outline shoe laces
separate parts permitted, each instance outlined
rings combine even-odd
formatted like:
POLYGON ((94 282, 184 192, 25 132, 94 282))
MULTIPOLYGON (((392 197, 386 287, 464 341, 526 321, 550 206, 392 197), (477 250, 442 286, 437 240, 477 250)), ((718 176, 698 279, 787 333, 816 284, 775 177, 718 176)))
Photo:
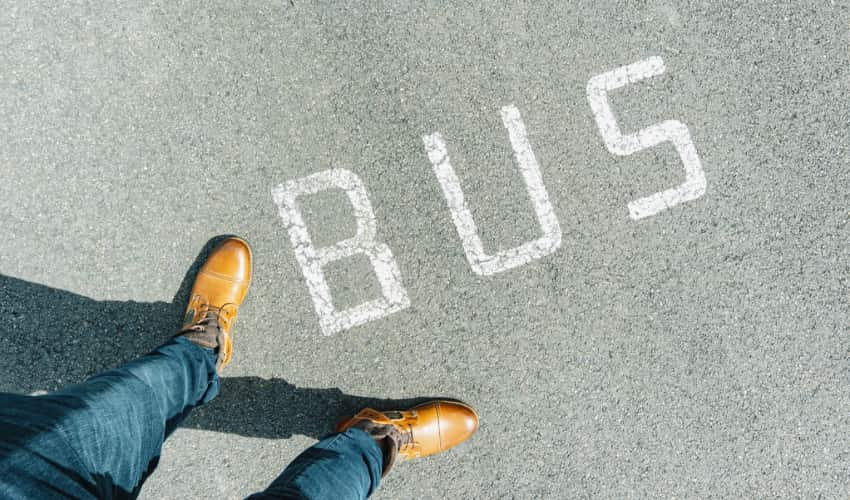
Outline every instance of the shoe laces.
POLYGON ((194 318, 192 323, 178 332, 180 334, 191 332, 206 332, 213 328, 216 332, 221 331, 220 321, 221 317, 220 313, 221 309, 210 306, 206 306, 200 310, 201 319, 194 318))
POLYGON ((399 432, 400 437, 398 446, 400 451, 405 448, 414 444, 413 431, 413 426, 410 424, 406 424, 404 430, 399 432))
POLYGON ((398 451, 414 444, 413 437, 412 425, 408 424, 399 424, 391 423, 392 419, 385 423, 380 420, 367 417, 359 421, 353 426, 366 432, 376 439, 380 439, 387 438, 398 451))

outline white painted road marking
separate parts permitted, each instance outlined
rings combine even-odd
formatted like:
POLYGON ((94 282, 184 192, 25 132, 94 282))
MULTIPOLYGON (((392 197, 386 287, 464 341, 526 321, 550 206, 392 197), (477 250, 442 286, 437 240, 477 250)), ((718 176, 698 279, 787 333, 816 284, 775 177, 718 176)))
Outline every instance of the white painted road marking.
POLYGON ((524 180, 543 234, 541 238, 526 243, 520 246, 491 255, 485 253, 471 213, 466 204, 460 183, 452 166, 443 137, 437 132, 423 137, 426 152, 441 186, 468 260, 473 271, 480 275, 492 275, 524 264, 552 253, 558 249, 561 243, 561 230, 541 177, 539 167, 528 139, 527 133, 519 112, 515 106, 506 106, 501 109, 502 119, 514 151, 517 163, 524 180))
POLYGON ((607 99, 607 92, 641 80, 663 74, 665 70, 664 62, 659 56, 646 59, 591 78, 587 85, 587 97, 596 120, 601 135, 608 150, 615 155, 626 156, 668 141, 674 145, 682 161, 685 171, 685 182, 678 186, 628 203, 630 218, 637 220, 654 215, 666 209, 681 203, 697 199, 705 193, 706 183, 700 160, 688 129, 684 124, 676 120, 669 120, 643 129, 635 133, 623 135, 618 125, 607 99))
MULTIPOLYGON (((354 173, 344 169, 331 169, 279 185, 272 193, 290 237, 298 261, 301 266, 324 334, 329 335, 388 315, 408 307, 411 303, 401 281, 399 269, 388 246, 376 241, 376 223, 373 210, 363 183, 354 173), (329 189, 343 189, 352 205, 357 225, 356 236, 326 248, 316 249, 313 245, 297 204, 297 197, 329 189), (328 263, 357 255, 364 254, 369 258, 381 287, 382 297, 341 311, 336 310, 323 269, 328 263)), ((445 142, 439 131, 422 137, 426 153, 440 184, 472 271, 480 275, 493 275, 525 264, 555 252, 561 245, 562 234, 519 112, 515 105, 501 107, 501 116, 543 235, 537 239, 492 255, 486 253, 449 156, 445 142)), ((678 186, 628 203, 630 217, 635 220, 648 217, 681 203, 697 199, 705 193, 706 183, 700 160, 687 127, 679 121, 668 120, 626 135, 622 134, 606 97, 609 91, 664 73, 664 63, 660 57, 652 57, 591 78, 587 85, 587 97, 607 149, 615 155, 626 156, 668 141, 675 146, 685 169, 685 182, 678 186)))
POLYGON ((376 242, 376 223, 374 213, 363 183, 354 173, 344 169, 331 169, 288 182, 275 188, 272 193, 291 240, 297 260, 300 264, 324 334, 329 335, 388 315, 408 307, 410 302, 401 281, 400 273, 391 251, 385 244, 376 242), (345 191, 352 205, 357 227, 355 236, 329 247, 316 249, 313 245, 297 203, 298 196, 314 194, 329 189, 341 189, 345 191), (381 287, 382 298, 366 302, 339 312, 333 305, 331 292, 322 270, 328 263, 357 255, 364 254, 369 258, 381 287))

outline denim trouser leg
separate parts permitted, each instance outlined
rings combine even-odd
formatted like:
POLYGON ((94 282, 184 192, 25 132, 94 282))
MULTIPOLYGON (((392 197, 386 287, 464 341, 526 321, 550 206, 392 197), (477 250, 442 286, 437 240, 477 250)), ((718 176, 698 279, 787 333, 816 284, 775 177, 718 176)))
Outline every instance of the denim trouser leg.
POLYGON ((65 497, 86 498, 134 497, 143 481, 157 464, 163 441, 193 408, 210 400, 217 394, 219 381, 215 371, 216 356, 212 350, 201 348, 179 337, 170 340, 149 354, 78 384, 44 396, 29 396, 0 393, 0 498, 42 498, 65 497))
POLYGON ((253 500, 266 499, 333 499, 337 500, 364 499, 373 493, 380 483, 382 468, 382 452, 380 447, 370 435, 359 429, 350 429, 342 433, 333 434, 326 437, 299 455, 264 492, 248 497, 253 500))

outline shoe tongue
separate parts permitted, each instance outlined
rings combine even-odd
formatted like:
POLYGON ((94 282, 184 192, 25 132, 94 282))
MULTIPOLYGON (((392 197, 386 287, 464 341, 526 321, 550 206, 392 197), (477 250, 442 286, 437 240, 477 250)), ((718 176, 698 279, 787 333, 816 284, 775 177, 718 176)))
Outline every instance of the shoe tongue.
POLYGON ((219 327, 219 309, 210 307, 211 308, 207 309, 199 323, 203 322, 206 326, 219 327))

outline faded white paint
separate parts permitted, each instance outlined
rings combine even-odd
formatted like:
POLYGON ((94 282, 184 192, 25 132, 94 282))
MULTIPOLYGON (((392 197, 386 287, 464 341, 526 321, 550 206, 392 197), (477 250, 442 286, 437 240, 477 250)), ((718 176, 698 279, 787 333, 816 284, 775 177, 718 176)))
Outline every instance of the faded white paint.
POLYGON ((665 69, 663 60, 659 57, 651 57, 646 59, 591 78, 587 85, 587 97, 603 140, 608 150, 615 155, 626 156, 668 141, 673 144, 681 159, 685 172, 685 180, 681 185, 633 201, 628 204, 630 217, 635 220, 654 215, 666 209, 684 202, 695 200, 705 193, 706 183, 700 160, 688 129, 684 124, 676 120, 669 120, 643 129, 635 133, 623 135, 608 101, 607 92, 664 73, 665 69))
POLYGON ((323 334, 328 335, 386 316, 409 306, 410 302, 401 281, 400 273, 391 251, 385 244, 376 242, 376 223, 374 213, 363 183, 354 173, 344 169, 331 169, 285 183, 274 189, 272 193, 280 215, 288 231, 296 258, 301 267, 318 316, 323 334), (330 189, 341 189, 345 191, 352 205, 357 228, 355 236, 324 248, 314 248, 297 202, 298 197, 330 189), (341 311, 334 307, 331 293, 322 268, 331 262, 351 257, 362 253, 370 260, 381 288, 382 297, 341 311))
POLYGON ((445 142, 441 134, 436 132, 423 138, 426 151, 437 178, 441 186, 469 263, 474 272, 481 275, 492 275, 521 265, 555 252, 561 244, 561 230, 542 180, 539 167, 528 139, 527 133, 518 110, 515 106, 506 106, 501 109, 502 120, 507 130, 517 163, 533 205, 543 236, 520 246, 490 255, 485 252, 471 213, 465 202, 464 194, 450 160, 445 142))

